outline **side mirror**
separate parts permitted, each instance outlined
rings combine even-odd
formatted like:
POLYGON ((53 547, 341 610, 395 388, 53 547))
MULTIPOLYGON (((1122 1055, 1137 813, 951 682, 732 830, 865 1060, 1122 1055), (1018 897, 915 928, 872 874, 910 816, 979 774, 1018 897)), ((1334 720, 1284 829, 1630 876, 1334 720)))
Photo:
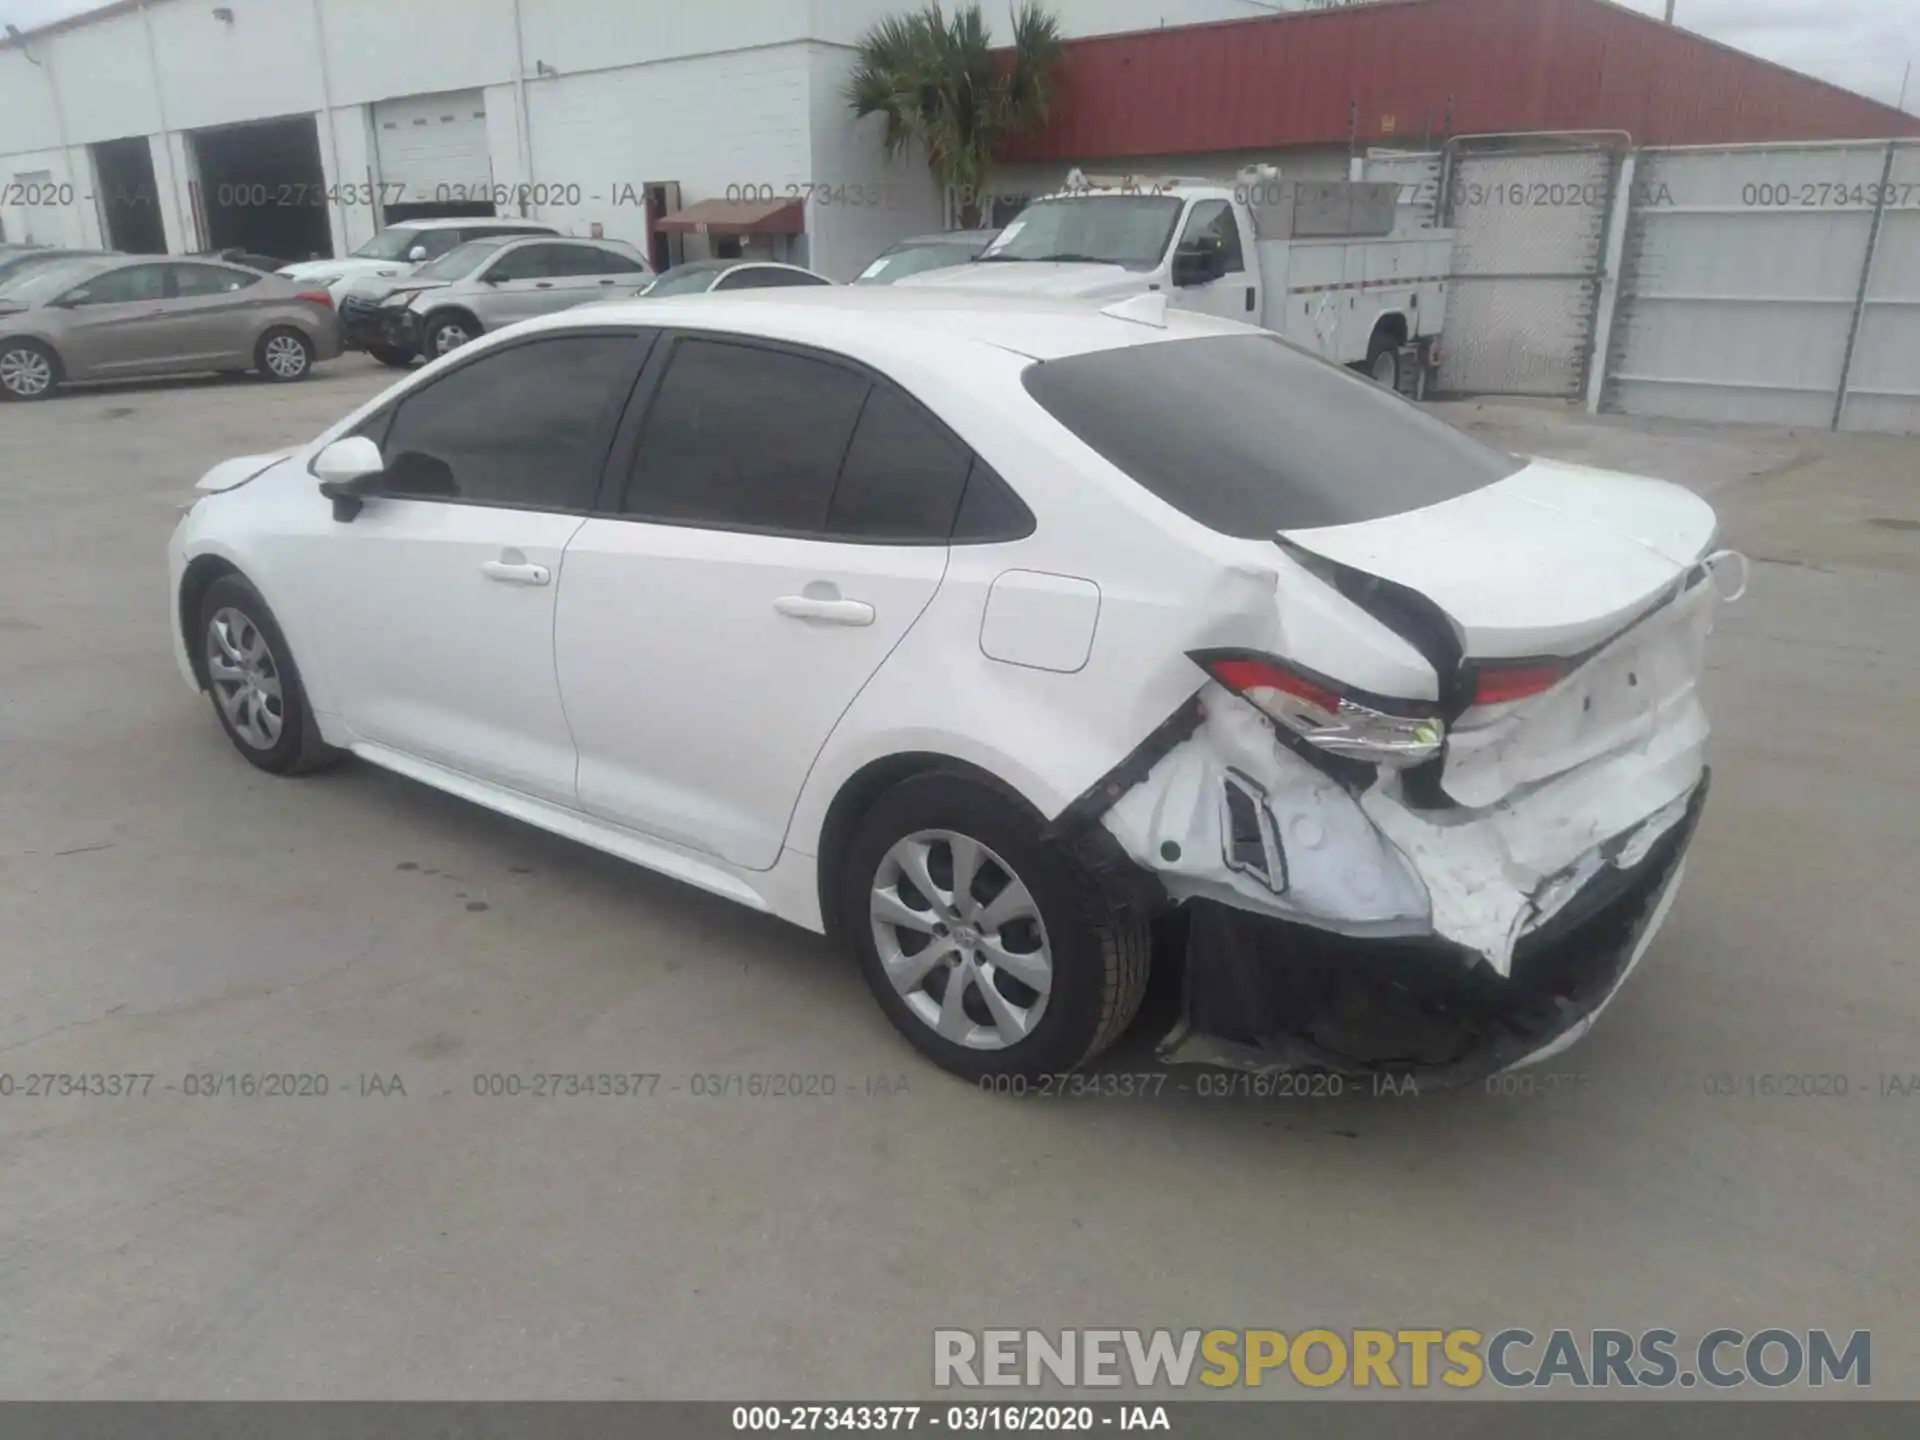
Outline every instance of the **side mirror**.
POLYGON ((416 245, 409 250, 408 259, 415 263, 423 262, 429 258, 425 245, 416 245))
POLYGON ((367 496, 377 492, 384 474, 384 463, 378 446, 365 436, 350 436, 335 441, 322 450, 313 463, 313 472, 320 480, 319 491, 333 502, 333 519, 343 523, 350 522, 359 512, 367 496))
POLYGON ((1225 275, 1225 256, 1219 249, 1195 247, 1176 250, 1173 260, 1171 278, 1174 286, 1182 288, 1209 283, 1225 275))

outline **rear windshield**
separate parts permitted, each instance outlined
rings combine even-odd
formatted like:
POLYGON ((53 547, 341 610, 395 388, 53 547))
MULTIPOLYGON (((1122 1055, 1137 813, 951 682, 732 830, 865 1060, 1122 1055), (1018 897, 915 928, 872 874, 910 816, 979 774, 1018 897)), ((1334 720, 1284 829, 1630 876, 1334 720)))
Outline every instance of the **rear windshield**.
POLYGON ((1526 462, 1476 441, 1377 384, 1270 336, 1248 334, 1140 344, 1034 364, 1022 377, 1029 394, 1062 425, 1149 491, 1212 530, 1241 538, 1271 538, 1278 530, 1354 524, 1432 505, 1486 486, 1518 471, 1526 462))

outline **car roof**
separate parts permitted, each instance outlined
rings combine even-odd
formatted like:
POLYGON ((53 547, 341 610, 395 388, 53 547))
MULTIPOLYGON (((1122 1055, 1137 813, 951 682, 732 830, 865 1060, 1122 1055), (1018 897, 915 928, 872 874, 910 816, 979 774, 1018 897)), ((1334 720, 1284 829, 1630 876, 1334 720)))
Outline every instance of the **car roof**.
POLYGON ((389 228, 431 230, 485 226, 497 229, 523 229, 536 234, 553 234, 552 227, 544 222, 504 217, 469 216, 465 217, 440 217, 395 221, 389 228))
POLYGON ((1043 361, 1133 345, 1218 335, 1266 333, 1240 323, 1195 312, 1168 309, 1163 326, 1110 315, 1082 300, 1057 300, 923 288, 823 285, 607 301, 525 323, 527 329, 564 329, 629 322, 648 326, 716 330, 818 346, 858 357, 913 356, 924 360, 936 348, 955 358, 989 349, 1043 361))

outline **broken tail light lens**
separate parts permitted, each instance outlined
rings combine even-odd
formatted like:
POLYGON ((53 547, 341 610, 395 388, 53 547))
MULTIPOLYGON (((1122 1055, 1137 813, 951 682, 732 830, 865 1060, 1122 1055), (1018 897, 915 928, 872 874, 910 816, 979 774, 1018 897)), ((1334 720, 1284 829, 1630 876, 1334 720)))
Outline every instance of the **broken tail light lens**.
POLYGON ((1535 662, 1522 665, 1480 667, 1474 673, 1473 706, 1505 704, 1542 694, 1559 684, 1570 672, 1570 666, 1565 664, 1535 662))
POLYGON ((1445 721, 1421 702, 1404 702, 1403 714, 1357 699, 1323 677, 1309 675, 1273 657, 1235 652, 1195 652, 1190 656, 1212 679, 1300 738, 1331 755, 1398 768, 1416 766, 1438 755, 1445 740, 1445 721))
POLYGON ((334 309, 333 299, 330 292, 325 289, 300 291, 295 298, 317 304, 329 309, 334 309))

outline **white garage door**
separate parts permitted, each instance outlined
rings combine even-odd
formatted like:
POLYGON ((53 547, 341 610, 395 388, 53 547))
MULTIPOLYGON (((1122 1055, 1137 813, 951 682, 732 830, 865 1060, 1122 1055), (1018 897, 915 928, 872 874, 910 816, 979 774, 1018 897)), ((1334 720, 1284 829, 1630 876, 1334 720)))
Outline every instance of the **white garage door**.
POLYGON ((387 203, 422 204, 442 203, 484 196, 492 181, 483 92, 476 90, 404 98, 375 103, 373 113, 380 180, 385 187, 405 187, 404 195, 388 188, 383 197, 387 203))

